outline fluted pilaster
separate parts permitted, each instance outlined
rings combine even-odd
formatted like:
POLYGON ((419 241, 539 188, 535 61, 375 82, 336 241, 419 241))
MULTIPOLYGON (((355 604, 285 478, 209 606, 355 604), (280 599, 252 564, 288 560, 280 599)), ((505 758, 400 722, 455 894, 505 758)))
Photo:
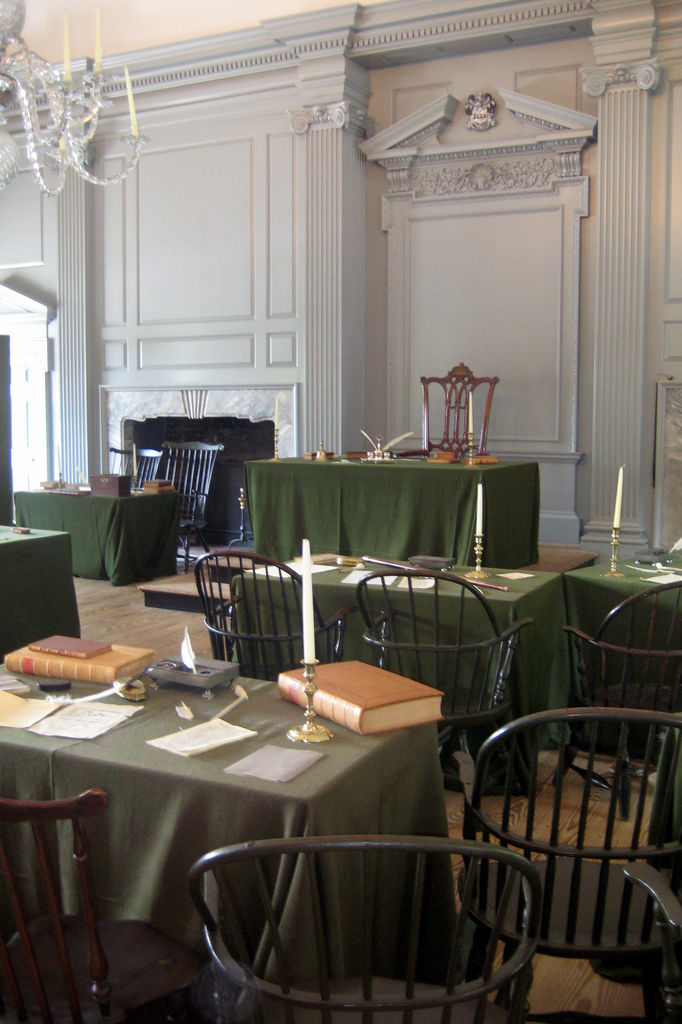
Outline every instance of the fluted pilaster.
POLYGON ((364 215, 365 171, 364 158, 357 148, 355 113, 347 102, 292 113, 292 131, 305 136, 307 189, 307 281, 305 390, 304 401, 305 447, 316 451, 321 441, 327 449, 339 452, 358 445, 364 417, 364 215))
POLYGON ((59 329, 57 358, 59 410, 55 419, 59 424, 56 443, 60 444, 63 474, 66 480, 77 482, 76 466, 87 474, 88 462, 87 419, 87 306, 86 215, 85 191, 88 186, 82 179, 69 171, 65 187, 58 200, 59 299, 59 329))
POLYGON ((618 469, 619 465, 626 465, 620 542, 633 547, 644 543, 643 511, 639 497, 642 469, 643 370, 644 366, 649 192, 649 144, 651 92, 658 84, 659 72, 655 61, 647 61, 636 66, 620 65, 583 71, 585 92, 599 98, 599 233, 597 263, 597 294, 595 331, 594 413, 593 417, 591 519, 583 538, 584 543, 608 545, 618 469))

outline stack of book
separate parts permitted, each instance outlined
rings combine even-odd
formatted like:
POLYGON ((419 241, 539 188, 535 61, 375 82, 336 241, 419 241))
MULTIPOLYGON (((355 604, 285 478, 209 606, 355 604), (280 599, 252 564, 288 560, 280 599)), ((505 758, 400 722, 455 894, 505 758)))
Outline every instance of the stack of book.
MULTIPOLYGON (((442 694, 439 690, 402 676, 362 662, 349 661, 318 665, 314 684, 318 687, 313 699, 313 710, 319 715, 361 734, 370 734, 440 720, 442 694)), ((279 674, 278 684, 280 696, 304 707, 308 707, 302 668, 279 674)))
POLYGON ((52 636, 6 654, 4 660, 7 671, 51 678, 98 683, 110 685, 116 679, 135 676, 154 660, 154 650, 61 636, 52 636))
POLYGON ((169 480, 155 479, 153 480, 145 481, 143 484, 143 491, 151 493, 156 493, 175 490, 173 483, 169 480))

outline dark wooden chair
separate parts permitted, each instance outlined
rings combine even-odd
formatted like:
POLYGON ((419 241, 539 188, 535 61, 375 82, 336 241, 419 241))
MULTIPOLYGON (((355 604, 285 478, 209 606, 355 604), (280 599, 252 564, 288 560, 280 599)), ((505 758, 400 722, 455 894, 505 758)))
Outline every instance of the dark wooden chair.
MULTIPOLYGON (((542 712, 505 724, 483 743, 474 762, 467 753, 457 754, 465 796, 464 836, 518 850, 540 870, 544 891, 538 951, 553 957, 595 960, 641 970, 647 1022, 662 1019, 663 1009, 659 1001, 660 957, 679 935, 679 923, 667 937, 664 918, 657 927, 653 898, 624 874, 624 866, 648 865, 661 871, 672 890, 677 891, 682 880, 682 837, 679 786, 682 776, 682 717, 659 712, 608 708, 574 708, 542 712), (634 811, 626 822, 617 815, 619 778, 628 768, 628 750, 634 733, 641 750, 642 777, 632 784, 634 811), (487 795, 487 781, 502 754, 509 767, 502 795, 487 795), (582 737, 582 773, 566 772, 575 735, 582 737), (604 764, 612 765, 614 785, 608 792, 594 783, 604 764), (547 789, 549 814, 540 813, 538 796, 547 789), (547 736, 552 729, 557 749, 545 750, 547 736)), ((497 880, 491 872, 486 893, 470 912, 477 924, 477 940, 485 941, 486 931, 494 926, 497 880)), ((534 1019, 585 1022, 587 1016, 567 1010, 558 1016, 539 1014, 534 1019)), ((516 915, 513 900, 504 930, 513 946, 516 915)), ((666 960, 664 979, 676 966, 666 960)))
MULTIPOLYGON (((195 566, 196 581, 210 637, 213 657, 219 660, 239 661, 242 676, 276 680, 280 672, 300 667, 302 656, 302 581, 300 575, 285 564, 247 550, 224 548, 199 557, 195 566)), ((314 608, 317 658, 327 663, 341 660, 346 618, 352 608, 343 608, 325 622, 314 600, 314 608)))
POLYGON ((137 463, 137 474, 132 483, 133 488, 140 489, 146 481, 155 479, 162 454, 162 450, 148 449, 137 449, 134 455, 132 450, 119 449, 111 447, 109 451, 114 457, 111 461, 111 473, 134 476, 135 462, 137 463))
POLYGON ((468 751, 467 731, 479 727, 490 727, 510 716, 512 704, 509 683, 512 661, 521 629, 534 620, 530 618, 519 619, 506 629, 500 629, 493 610, 474 582, 454 574, 425 569, 384 569, 368 575, 356 587, 356 600, 366 626, 363 636, 378 666, 440 689, 443 693, 441 711, 449 730, 441 733, 441 755, 447 782, 453 767, 452 754, 457 746, 468 751), (426 612, 423 598, 426 593, 430 598, 426 612), (390 581, 397 576, 400 585, 392 585, 390 581), (429 583, 429 590, 422 589, 424 583, 429 583))
POLYGON ((184 554, 184 572, 189 570, 191 540, 195 536, 207 553, 209 549, 203 531, 207 524, 205 513, 211 480, 218 452, 223 450, 224 445, 199 442, 176 443, 163 442, 163 455, 159 472, 160 478, 170 480, 180 495, 180 544, 184 554))
POLYGON ((446 839, 380 836, 340 836, 256 841, 208 853, 190 869, 189 890, 204 923, 204 933, 215 967, 217 985, 233 994, 234 1016, 221 1019, 344 1024, 386 1021, 419 1024, 454 1021, 519 1024, 524 1019, 526 989, 539 918, 540 886, 534 866, 523 858, 492 845, 446 839), (500 899, 500 917, 511 892, 523 890, 524 908, 512 956, 504 962, 496 955, 500 937, 493 931, 482 970, 466 976, 466 914, 476 901, 479 881, 494 863, 506 874, 506 892, 500 899), (441 946, 437 977, 426 983, 420 975, 420 945, 428 937, 428 899, 448 900, 448 888, 439 889, 431 881, 448 873, 451 900, 451 857, 464 858, 466 877, 458 922, 436 938, 441 946), (209 907, 204 895, 206 880, 218 890, 218 908, 209 907), (382 882, 385 894, 387 878, 392 880, 389 902, 377 894, 382 882), (386 942, 387 922, 396 916, 398 923, 386 942), (302 950, 306 949, 306 976, 299 971, 302 950), (294 882, 298 897, 292 910, 289 900, 294 882), (243 915, 244 894, 249 894, 248 919, 243 915))
POLYGON ((496 385, 499 381, 499 377, 476 377, 466 365, 461 363, 442 377, 434 376, 420 378, 423 392, 423 449, 406 451, 402 455, 429 454, 434 451, 450 452, 458 459, 466 458, 470 452, 469 427, 469 398, 471 394, 474 407, 474 455, 487 455, 487 439, 493 394, 496 385), (432 401, 443 408, 443 422, 441 435, 432 437, 431 412, 432 401))
MULTIPOLYGON (((198 955, 141 921, 96 921, 87 843, 80 821, 105 812, 108 800, 105 791, 92 789, 72 799, 41 802, 0 799, 0 887, 4 937, 0 939, 0 1019, 92 1024, 128 1020, 127 1014, 144 1005, 149 1022, 156 1020, 155 1013, 172 1014, 163 1020, 184 1018, 184 992, 202 965, 198 955), (66 841, 69 835, 58 830, 68 827, 82 910, 80 918, 60 913, 60 874, 56 866, 58 842, 66 841)), ((134 850, 121 849, 121 856, 130 858, 131 870, 136 870, 134 850)), ((71 882, 61 878, 61 885, 69 889, 71 882)))
MULTIPOLYGON (((576 703, 587 706, 611 706, 677 712, 682 711, 682 578, 675 582, 653 586, 624 600, 611 610, 600 625, 593 637, 572 626, 564 627, 574 646, 577 683, 576 703)), ((628 815, 628 773, 622 776, 621 814, 628 815)))

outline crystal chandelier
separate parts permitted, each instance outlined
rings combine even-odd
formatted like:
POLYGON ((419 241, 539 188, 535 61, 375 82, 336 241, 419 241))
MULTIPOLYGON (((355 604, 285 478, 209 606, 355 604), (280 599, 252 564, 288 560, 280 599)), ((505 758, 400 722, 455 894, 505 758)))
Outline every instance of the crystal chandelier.
MULTIPOLYGON (((68 23, 65 16, 65 38, 64 69, 61 74, 49 63, 28 49, 21 35, 25 14, 25 0, 0 0, 0 125, 6 123, 1 110, 14 100, 18 103, 25 131, 28 156, 36 183, 45 194, 56 197, 65 185, 67 167, 71 167, 80 176, 93 184, 106 185, 123 181, 137 165, 141 148, 147 140, 139 135, 129 76, 126 68, 126 82, 131 118, 131 134, 121 139, 132 148, 126 164, 119 174, 104 178, 97 177, 90 171, 90 145, 96 131, 100 109, 109 103, 102 96, 103 84, 108 80, 102 73, 98 10, 94 61, 87 60, 85 71, 78 75, 72 75, 68 43, 68 23)), ((0 190, 13 180, 19 169, 18 148, 12 136, 0 127, 0 190)))

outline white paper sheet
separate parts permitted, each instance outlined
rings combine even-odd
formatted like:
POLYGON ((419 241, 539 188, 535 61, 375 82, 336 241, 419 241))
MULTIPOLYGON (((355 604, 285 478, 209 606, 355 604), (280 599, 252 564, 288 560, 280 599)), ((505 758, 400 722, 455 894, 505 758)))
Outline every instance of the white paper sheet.
POLYGON ((8 692, 0 692, 0 726, 20 728, 27 728, 38 722, 55 711, 58 705, 47 699, 24 698, 8 692))
POLYGON ((529 578, 532 578, 534 574, 532 573, 514 571, 505 572, 497 573, 496 575, 503 578, 514 580, 529 578))
POLYGON ((211 750, 220 746, 256 736, 257 732, 233 725, 221 719, 212 719, 187 729, 181 730, 156 739, 146 740, 148 744, 185 757, 211 750))
POLYGON ((122 723, 142 708, 136 707, 123 707, 99 702, 83 703, 74 702, 60 706, 60 710, 50 717, 34 724, 30 730, 41 735, 83 739, 91 739, 103 734, 122 723))
POLYGON ((648 584, 655 585, 674 582, 679 582, 680 576, 673 572, 663 572, 659 574, 651 576, 643 577, 641 578, 648 584))
POLYGON ((431 578, 423 578, 415 577, 410 580, 407 578, 403 578, 398 585, 399 588, 404 589, 409 589, 410 584, 415 589, 427 589, 435 587, 435 579, 431 578))
POLYGON ((0 676, 0 691, 8 692, 16 694, 23 694, 30 693, 30 687, 23 682, 11 676, 4 676, 0 676))
POLYGON ((324 755, 318 752, 265 745, 258 750, 224 769, 229 774, 246 775, 271 781, 289 781, 311 766, 324 755))
MULTIPOLYGON (((365 569, 359 570, 357 569, 352 571, 341 581, 345 584, 357 585, 363 579, 376 570, 372 569, 365 569)), ((394 575, 378 578, 368 585, 381 585, 384 580, 387 585, 392 585, 398 577, 394 575)))

